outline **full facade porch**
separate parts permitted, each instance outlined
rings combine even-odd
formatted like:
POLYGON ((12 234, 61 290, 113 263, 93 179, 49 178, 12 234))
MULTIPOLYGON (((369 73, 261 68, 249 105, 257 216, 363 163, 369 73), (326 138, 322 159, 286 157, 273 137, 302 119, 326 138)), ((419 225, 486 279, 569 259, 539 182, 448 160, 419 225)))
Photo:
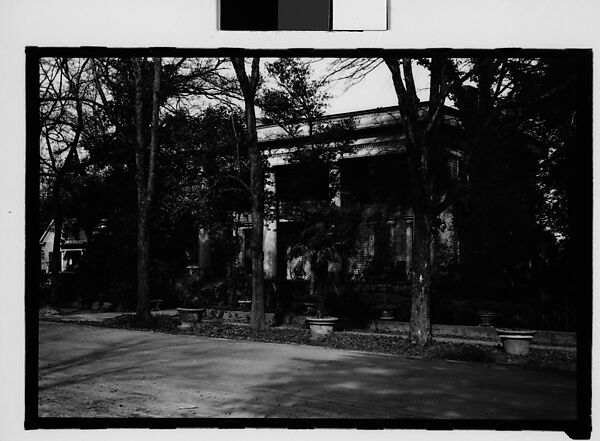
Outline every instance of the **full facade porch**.
MULTIPOLYGON (((352 133, 348 133, 347 146, 342 154, 334 154, 328 161, 307 168, 291 159, 299 148, 309 148, 311 140, 308 136, 302 138, 302 127, 296 131, 297 135, 292 141, 287 131, 275 125, 262 126, 258 128, 259 143, 268 159, 268 172, 265 189, 268 202, 263 241, 265 280, 296 298, 306 296, 311 278, 311 269, 307 257, 289 254, 305 227, 296 214, 300 210, 309 210, 313 207, 334 206, 356 217, 357 231, 353 246, 328 268, 330 280, 343 281, 345 285, 386 303, 390 296, 401 295, 407 301, 412 257, 413 217, 409 187, 405 140, 399 125, 399 116, 395 107, 328 117, 329 122, 351 118, 352 133)), ((451 259, 458 258, 458 244, 454 234, 451 210, 441 216, 442 226, 436 248, 451 259)), ((251 216, 245 215, 238 232, 241 241, 240 262, 250 263, 251 216)), ((456 177, 461 151, 453 145, 453 121, 448 118, 448 179, 456 177)), ((336 142, 331 142, 331 148, 336 149, 336 142)))

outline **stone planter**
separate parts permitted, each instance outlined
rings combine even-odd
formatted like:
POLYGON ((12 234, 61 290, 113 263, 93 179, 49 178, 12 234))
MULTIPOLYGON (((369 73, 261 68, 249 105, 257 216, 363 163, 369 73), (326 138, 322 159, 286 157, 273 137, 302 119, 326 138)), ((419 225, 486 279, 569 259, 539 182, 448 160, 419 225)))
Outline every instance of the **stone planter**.
POLYGON ((204 312, 204 308, 177 308, 178 314, 182 324, 178 327, 182 329, 194 327, 201 322, 202 316, 204 312))
POLYGON ((204 312, 205 310, 204 316, 208 322, 219 322, 223 320, 224 312, 222 309, 214 308, 210 308, 212 309, 205 309, 204 312))
POLYGON ((238 303, 241 309, 245 311, 250 311, 251 309, 252 304, 252 300, 238 300, 238 303))
POLYGON ((514 329, 498 328, 496 330, 500 339, 501 339, 505 352, 511 355, 528 355, 530 348, 530 344, 536 331, 523 329, 514 329))
POLYGON ((334 317, 325 317, 321 318, 315 317, 307 317, 306 320, 308 323, 310 328, 311 338, 310 336, 311 341, 317 341, 321 340, 325 338, 333 333, 335 323, 337 322, 338 318, 334 317))
POLYGON ((383 310, 381 313, 380 320, 393 320, 394 318, 393 314, 389 311, 387 310, 383 310))
POLYGON ((314 302, 303 302, 302 304, 304 309, 303 311, 305 315, 314 314, 316 313, 316 303, 314 302))
POLYGON ((483 310, 477 312, 477 315, 480 321, 479 326, 492 326, 492 320, 493 320, 495 316, 495 312, 491 311, 483 310))

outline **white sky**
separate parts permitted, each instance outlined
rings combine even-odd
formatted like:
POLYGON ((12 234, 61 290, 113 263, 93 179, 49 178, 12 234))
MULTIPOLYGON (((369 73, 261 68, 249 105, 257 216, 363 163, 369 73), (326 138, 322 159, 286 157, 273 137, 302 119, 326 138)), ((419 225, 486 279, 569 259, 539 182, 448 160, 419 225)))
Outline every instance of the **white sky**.
MULTIPOLYGON (((397 105, 397 100, 390 72, 386 65, 382 63, 361 82, 344 91, 343 83, 338 83, 332 87, 330 91, 332 98, 329 103, 328 113, 341 113, 397 105)), ((422 67, 414 65, 413 70, 419 99, 423 101, 428 99, 428 92, 429 80, 428 71, 422 67)))
MULTIPOLYGON (((335 114, 397 105, 397 101, 390 72, 386 65, 382 63, 359 83, 347 88, 347 83, 342 81, 333 82, 330 86, 329 92, 332 96, 328 103, 326 114, 335 114)), ((413 70, 417 91, 420 101, 428 100, 429 75, 428 70, 414 63, 413 70)), ((317 62, 312 65, 315 78, 328 74, 329 59, 325 59, 317 62)), ((276 59, 265 59, 264 62, 270 62, 276 59)), ((261 73, 265 75, 267 70, 263 68, 261 73)))

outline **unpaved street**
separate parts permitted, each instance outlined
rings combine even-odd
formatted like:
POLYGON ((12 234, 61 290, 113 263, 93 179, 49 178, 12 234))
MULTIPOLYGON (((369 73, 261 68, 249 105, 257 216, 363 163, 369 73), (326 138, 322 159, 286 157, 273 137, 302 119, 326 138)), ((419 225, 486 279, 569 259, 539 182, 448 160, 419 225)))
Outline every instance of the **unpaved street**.
POLYGON ((243 417, 328 418, 401 418, 570 419, 575 417, 575 373, 537 372, 519 368, 427 360, 412 360, 399 357, 327 349, 316 347, 222 340, 193 336, 183 336, 45 322, 40 322, 39 364, 39 416, 74 417, 243 417))

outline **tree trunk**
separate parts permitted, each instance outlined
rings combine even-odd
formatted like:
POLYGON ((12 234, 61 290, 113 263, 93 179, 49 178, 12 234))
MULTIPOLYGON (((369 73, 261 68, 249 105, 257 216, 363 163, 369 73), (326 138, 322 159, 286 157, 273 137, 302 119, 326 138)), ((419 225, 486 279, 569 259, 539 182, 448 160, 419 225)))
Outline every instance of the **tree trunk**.
POLYGON ((254 104, 246 102, 246 113, 247 125, 249 133, 249 143, 248 147, 249 151, 252 197, 252 234, 251 245, 252 267, 252 282, 253 286, 252 295, 251 324, 254 330, 261 330, 266 328, 264 293, 264 254, 263 250, 264 218, 264 172, 262 164, 262 159, 257 145, 256 120, 254 108, 254 104))
POLYGON ((60 191, 61 181, 60 177, 57 177, 53 188, 52 195, 53 211, 54 233, 53 246, 52 250, 53 256, 50 262, 50 280, 51 284, 49 304, 53 306, 56 306, 59 300, 60 289, 59 286, 59 276, 61 269, 61 242, 63 218, 60 197, 60 191))
POLYGON ((150 135, 150 148, 148 149, 144 141, 143 82, 141 60, 135 60, 134 64, 135 80, 136 146, 136 173, 138 218, 137 245, 137 294, 136 315, 139 320, 148 320, 151 316, 150 307, 150 217, 155 177, 154 173, 157 144, 161 62, 161 58, 154 58, 154 75, 152 89, 152 105, 150 135))
POLYGON ((264 187, 265 175, 262 162, 262 156, 257 144, 256 116, 255 111, 255 99, 259 78, 259 58, 255 57, 252 62, 250 79, 246 74, 244 57, 232 57, 231 60, 244 97, 246 125, 246 141, 248 150, 250 166, 252 217, 251 257, 252 263, 252 296, 251 325, 254 330, 266 329, 264 291, 264 258, 263 247, 264 213, 264 187))
POLYGON ((137 250, 137 295, 136 314, 139 319, 146 320, 150 318, 150 246, 148 210, 144 207, 138 207, 137 250))
POLYGON ((413 244, 413 259, 411 277, 411 312, 409 332, 409 338, 412 343, 423 345, 431 341, 430 300, 430 293, 432 269, 432 265, 431 246, 433 241, 431 229, 425 215, 415 213, 414 221, 413 244))
MULTIPOLYGON (((411 280, 411 321, 409 331, 409 339, 416 344, 423 345, 431 341, 430 302, 430 294, 432 270, 432 249, 433 240, 432 219, 434 219, 432 201, 433 177, 430 170, 432 149, 431 138, 426 132, 426 128, 419 124, 419 100, 417 96, 411 66, 412 60, 403 58, 402 63, 404 75, 403 82, 398 60, 392 59, 384 59, 391 73, 397 97, 401 115, 403 129, 406 140, 406 150, 408 166, 409 184, 414 215, 413 224, 413 234, 411 280)), ((434 80, 432 86, 433 90, 437 87, 434 80)))
MULTIPOLYGON (((264 282, 263 257, 262 240, 259 239, 262 237, 263 229, 262 224, 253 223, 253 231, 251 244, 252 264, 252 298, 251 321, 251 325, 254 330, 261 330, 266 328, 264 297, 264 282)), ((253 216, 258 215, 261 221, 263 220, 262 211, 253 209, 253 216)))

